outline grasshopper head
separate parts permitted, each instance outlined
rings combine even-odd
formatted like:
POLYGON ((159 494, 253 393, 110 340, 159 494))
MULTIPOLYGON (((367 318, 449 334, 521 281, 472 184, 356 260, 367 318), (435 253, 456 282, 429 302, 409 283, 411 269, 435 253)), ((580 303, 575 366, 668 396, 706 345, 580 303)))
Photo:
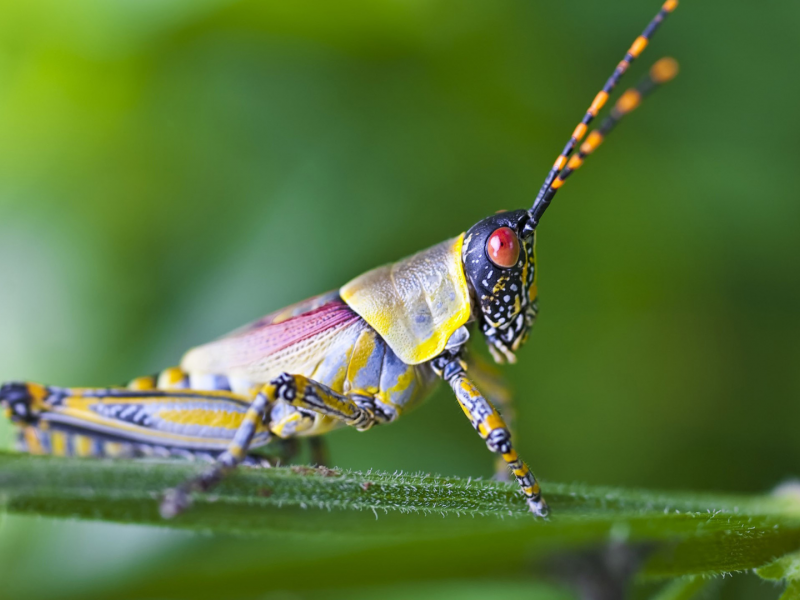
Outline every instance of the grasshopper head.
POLYGON ((526 238, 522 234, 523 228, 528 219, 527 210, 497 213, 480 221, 466 233, 462 253, 462 259, 466 276, 471 288, 474 305, 479 308, 477 319, 494 358, 498 363, 516 361, 515 353, 526 340, 537 313, 536 302, 535 231, 526 238))
POLYGON ((678 4, 678 0, 666 0, 659 12, 628 51, 602 89, 597 95, 548 173, 530 209, 500 213, 479 222, 468 231, 464 240, 462 254, 463 267, 471 289, 473 304, 481 309, 474 311, 496 362, 515 361, 514 353, 525 341, 536 316, 535 232, 540 220, 558 191, 566 181, 600 145, 623 117, 635 109, 645 97, 661 85, 671 80, 678 72, 677 62, 669 57, 657 61, 637 86, 626 91, 619 99, 599 127, 591 131, 584 142, 580 143, 588 131, 588 126, 607 101, 610 93, 633 60, 644 50, 648 41, 663 20, 678 4))

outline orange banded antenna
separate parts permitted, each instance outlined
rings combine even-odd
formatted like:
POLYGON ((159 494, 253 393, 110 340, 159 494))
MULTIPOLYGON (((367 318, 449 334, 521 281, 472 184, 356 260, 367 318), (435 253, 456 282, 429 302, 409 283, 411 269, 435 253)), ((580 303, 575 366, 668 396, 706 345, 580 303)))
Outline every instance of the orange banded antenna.
POLYGON ((544 200, 546 194, 557 175, 567 164, 568 160, 578 143, 582 140, 588 129, 589 125, 608 100, 609 96, 630 65, 644 50, 652 37, 667 15, 673 11, 678 6, 678 0, 666 0, 656 15, 645 28, 641 35, 637 37, 593 101, 551 169, 539 191, 532 207, 529 211, 530 218, 523 229, 523 236, 531 235, 548 205, 544 200))
POLYGON ((678 62, 671 58, 667 57, 659 60, 651 68, 647 75, 640 81, 636 87, 626 90, 618 100, 608 116, 604 119, 599 127, 591 132, 580 147, 579 152, 571 157, 564 168, 560 172, 544 195, 544 200, 548 203, 570 175, 583 165, 585 159, 596 150, 621 119, 622 117, 636 109, 640 104, 642 100, 661 85, 670 81, 678 74, 678 62))

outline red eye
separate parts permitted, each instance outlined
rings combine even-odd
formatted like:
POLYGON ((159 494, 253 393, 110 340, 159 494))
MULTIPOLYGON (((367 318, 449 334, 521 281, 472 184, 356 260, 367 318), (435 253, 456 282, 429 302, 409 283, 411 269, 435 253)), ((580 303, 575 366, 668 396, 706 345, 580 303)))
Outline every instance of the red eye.
POLYGON ((496 265, 503 268, 509 268, 515 265, 519 258, 520 250, 520 244, 516 234, 510 227, 501 227, 494 231, 487 240, 486 251, 491 261, 496 265))

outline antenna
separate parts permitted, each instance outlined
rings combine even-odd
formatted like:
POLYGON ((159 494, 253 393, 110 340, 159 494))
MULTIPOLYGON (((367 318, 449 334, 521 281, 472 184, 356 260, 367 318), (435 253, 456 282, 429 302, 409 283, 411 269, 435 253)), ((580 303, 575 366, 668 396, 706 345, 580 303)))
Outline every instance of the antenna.
POLYGON ((532 233, 549 204, 549 200, 545 201, 545 196, 559 172, 565 167, 570 156, 587 131, 589 125, 608 100, 609 96, 630 65, 644 50, 652 37, 667 15, 673 11, 678 6, 678 0, 666 0, 655 17, 650 22, 641 34, 635 40, 604 85, 602 89, 595 97, 581 121, 573 132, 571 137, 552 167, 539 191, 532 207, 528 212, 530 217, 522 229, 522 237, 528 237, 532 233))
POLYGON ((593 153, 615 127, 622 117, 636 109, 644 98, 651 93, 661 85, 673 79, 679 72, 678 62, 671 58, 667 57, 659 60, 651 68, 647 75, 640 81, 636 87, 626 90, 598 128, 590 132, 586 140, 581 146, 578 153, 570 158, 567 164, 553 181, 543 197, 543 202, 549 204, 555 194, 569 176, 575 171, 582 166, 586 157, 593 153))

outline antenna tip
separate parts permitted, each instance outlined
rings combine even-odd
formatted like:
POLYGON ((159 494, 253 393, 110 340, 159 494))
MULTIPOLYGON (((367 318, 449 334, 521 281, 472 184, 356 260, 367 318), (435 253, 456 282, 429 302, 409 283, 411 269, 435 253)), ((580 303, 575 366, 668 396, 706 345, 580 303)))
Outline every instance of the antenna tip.
POLYGON ((679 73, 679 66, 677 61, 670 57, 665 57, 656 62, 650 69, 650 76, 653 81, 658 84, 662 84, 667 82, 674 78, 679 73))
POLYGON ((666 0, 662 7, 664 11, 671 12, 678 6, 678 0, 666 0))

